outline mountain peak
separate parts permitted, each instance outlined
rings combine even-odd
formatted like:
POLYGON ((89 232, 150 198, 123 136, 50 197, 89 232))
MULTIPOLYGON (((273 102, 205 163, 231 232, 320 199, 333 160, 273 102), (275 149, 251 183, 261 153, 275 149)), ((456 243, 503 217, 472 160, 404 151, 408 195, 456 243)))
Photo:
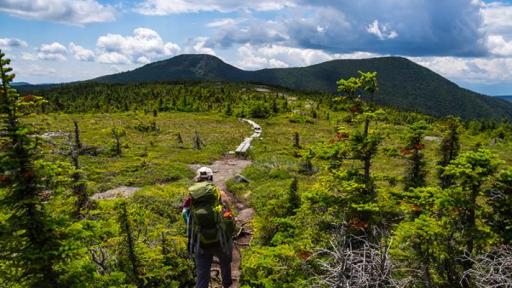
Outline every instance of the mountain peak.
POLYGON ((146 65, 156 66, 164 64, 170 64, 174 65, 179 64, 189 65, 210 64, 220 64, 220 63, 228 65, 219 58, 213 55, 207 54, 181 54, 171 58, 152 63, 146 65))

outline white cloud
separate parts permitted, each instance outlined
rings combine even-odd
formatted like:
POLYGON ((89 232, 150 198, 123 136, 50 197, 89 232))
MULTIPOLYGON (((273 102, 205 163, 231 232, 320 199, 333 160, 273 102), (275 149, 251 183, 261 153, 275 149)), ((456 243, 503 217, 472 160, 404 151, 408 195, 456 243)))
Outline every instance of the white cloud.
POLYGON ((27 42, 24 41, 19 39, 13 38, 0 38, 0 48, 3 49, 8 50, 11 48, 24 48, 28 47, 28 46, 27 42))
POLYGON ((54 68, 48 67, 46 66, 42 67, 36 64, 29 66, 29 68, 26 74, 33 76, 43 76, 52 75, 56 74, 56 70, 54 68))
POLYGON ((73 54, 74 58, 80 61, 91 62, 89 61, 94 61, 95 56, 94 52, 83 47, 72 42, 69 45, 69 51, 73 54))
POLYGON ((124 55, 117 52, 107 52, 101 54, 97 57, 97 61, 100 63, 107 64, 131 64, 131 60, 124 55))
POLYGON ((103 5, 94 0, 10 0, 2 0, 0 3, 0 11, 5 12, 11 15, 29 19, 50 21, 78 25, 82 25, 90 23, 111 21, 115 20, 115 9, 109 5, 103 5))
POLYGON ((109 34, 99 37, 97 41, 98 57, 98 61, 102 63, 127 64, 136 62, 139 63, 147 63, 148 61, 152 61, 175 55, 181 51, 181 47, 175 43, 169 42, 165 43, 156 31, 146 28, 138 28, 133 31, 133 36, 124 36, 117 34, 109 34))
POLYGON ((506 4, 502 2, 493 2, 491 3, 482 3, 481 9, 484 21, 483 22, 482 30, 486 32, 487 36, 486 41, 487 47, 489 51, 493 56, 502 57, 512 57, 512 5, 506 4))
POLYGON ((250 1, 228 0, 145 0, 134 8, 136 12, 147 15, 164 15, 184 13, 194 13, 204 11, 215 11, 222 12, 245 11, 252 10, 259 11, 267 11, 278 10, 295 5, 292 1, 282 1, 268 0, 250 1))
POLYGON ((225 18, 223 19, 219 19, 208 23, 207 26, 208 27, 214 28, 226 26, 233 25, 237 22, 234 19, 230 18, 225 18))
POLYGON ((364 52, 357 52, 345 54, 340 54, 336 53, 332 54, 316 49, 307 49, 276 45, 269 45, 257 46, 249 44, 245 44, 238 48, 238 56, 239 60, 237 64, 242 68, 252 70, 266 68, 301 67, 307 66, 335 59, 355 59, 368 58, 377 56, 376 54, 364 52))
POLYGON ((147 64, 151 63, 150 59, 146 58, 148 57, 142 56, 140 57, 135 61, 138 63, 143 64, 147 64))
POLYGON ((24 60, 33 61, 38 59, 37 55, 35 54, 24 52, 22 52, 22 59, 24 60))
POLYGON ((38 51, 37 55, 38 59, 44 60, 57 61, 63 61, 67 59, 66 57, 67 51, 66 47, 61 44, 57 42, 54 42, 50 44, 43 44, 36 50, 38 51))
POLYGON ((486 32, 493 34, 507 34, 512 35, 512 5, 501 2, 494 2, 486 4, 482 4, 481 8, 481 12, 483 17, 483 27, 486 32))
POLYGON ((396 31, 392 30, 386 25, 379 24, 379 20, 374 20, 371 24, 367 26, 367 32, 374 35, 380 40, 385 40, 397 38, 398 34, 396 31))
POLYGON ((185 53, 198 54, 205 54, 216 55, 215 51, 211 48, 207 46, 209 39, 208 37, 195 37, 197 38, 190 39, 187 41, 186 46, 184 50, 185 53))
POLYGON ((469 83, 494 83, 512 81, 512 58, 471 58, 449 57, 410 57, 411 60, 432 70, 454 81, 463 81, 469 83))
POLYGON ((490 35, 488 38, 487 44, 489 49, 489 52, 495 55, 500 56, 511 56, 512 58, 512 40, 510 41, 506 41, 505 38, 501 35, 490 35))

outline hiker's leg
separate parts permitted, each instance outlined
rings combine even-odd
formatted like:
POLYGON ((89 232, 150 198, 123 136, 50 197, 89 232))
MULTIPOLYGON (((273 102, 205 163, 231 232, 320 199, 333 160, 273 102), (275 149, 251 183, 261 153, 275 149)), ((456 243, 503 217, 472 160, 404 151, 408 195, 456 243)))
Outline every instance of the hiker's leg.
POLYGON ((231 264, 232 260, 231 252, 225 253, 221 251, 215 255, 219 258, 222 280, 222 284, 224 288, 229 288, 232 284, 231 264))
POLYGON ((208 288, 208 287, 210 280, 210 273, 213 258, 213 254, 208 252, 201 253, 198 251, 196 251, 196 271, 197 277, 196 288, 208 288))

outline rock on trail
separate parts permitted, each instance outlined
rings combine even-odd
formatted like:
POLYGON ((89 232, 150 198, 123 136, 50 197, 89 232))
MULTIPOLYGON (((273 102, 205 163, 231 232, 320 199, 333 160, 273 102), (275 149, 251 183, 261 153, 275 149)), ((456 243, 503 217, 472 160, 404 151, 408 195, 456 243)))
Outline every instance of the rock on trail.
POLYGON ((121 186, 104 192, 93 194, 90 198, 94 200, 106 199, 125 198, 132 196, 135 192, 141 189, 140 187, 135 187, 121 186))

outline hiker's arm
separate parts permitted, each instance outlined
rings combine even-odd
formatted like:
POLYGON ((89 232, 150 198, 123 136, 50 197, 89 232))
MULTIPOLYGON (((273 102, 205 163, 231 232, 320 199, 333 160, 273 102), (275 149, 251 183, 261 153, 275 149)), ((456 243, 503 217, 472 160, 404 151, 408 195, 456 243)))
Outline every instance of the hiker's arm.
POLYGON ((185 223, 186 224, 188 224, 189 216, 190 218, 190 210, 191 198, 190 196, 186 198, 183 204, 182 212, 182 216, 185 223))

